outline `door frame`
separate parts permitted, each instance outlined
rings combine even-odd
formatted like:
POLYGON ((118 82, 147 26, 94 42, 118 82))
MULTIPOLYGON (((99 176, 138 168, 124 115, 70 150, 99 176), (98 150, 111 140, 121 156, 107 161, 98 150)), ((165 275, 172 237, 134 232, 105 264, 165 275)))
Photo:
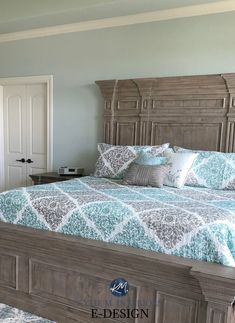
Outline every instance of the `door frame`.
POLYGON ((42 83, 46 84, 47 92, 47 101, 46 105, 47 111, 47 172, 52 171, 53 167, 53 75, 42 75, 40 76, 36 76, 14 77, 0 78, 0 192, 4 190, 5 177, 4 170, 4 146, 3 115, 3 92, 4 86, 11 85, 18 85, 29 84, 29 85, 33 84, 42 83))

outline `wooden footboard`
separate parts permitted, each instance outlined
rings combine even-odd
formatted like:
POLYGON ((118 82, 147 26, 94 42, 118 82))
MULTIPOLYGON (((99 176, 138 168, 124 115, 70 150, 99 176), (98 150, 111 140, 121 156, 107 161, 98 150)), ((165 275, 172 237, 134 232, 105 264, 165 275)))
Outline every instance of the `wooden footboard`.
POLYGON ((100 323, 122 322, 145 323, 235 323, 232 303, 235 295, 235 268, 228 267, 145 251, 54 233, 1 223, 0 228, 0 302, 5 303, 59 322, 100 323), (110 285, 113 280, 122 277, 129 283, 129 292, 124 296, 118 297, 111 294, 110 285))

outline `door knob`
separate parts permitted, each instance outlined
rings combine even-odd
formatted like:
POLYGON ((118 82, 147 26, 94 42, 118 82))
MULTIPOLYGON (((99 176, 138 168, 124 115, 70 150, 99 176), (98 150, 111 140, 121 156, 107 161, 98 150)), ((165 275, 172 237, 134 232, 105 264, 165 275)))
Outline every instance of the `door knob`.
POLYGON ((15 160, 19 162, 25 163, 25 159, 23 158, 15 160))
POLYGON ((32 163, 34 162, 30 159, 27 159, 26 162, 28 163, 32 163))

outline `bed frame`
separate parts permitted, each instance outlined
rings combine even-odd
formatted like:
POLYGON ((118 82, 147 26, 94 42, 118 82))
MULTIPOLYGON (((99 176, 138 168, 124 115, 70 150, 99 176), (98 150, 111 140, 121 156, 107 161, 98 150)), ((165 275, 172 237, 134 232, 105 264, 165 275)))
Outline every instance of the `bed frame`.
MULTIPOLYGON (((235 323, 235 310, 233 305, 235 293, 235 268, 152 252, 75 237, 8 224, 0 223, 0 301, 59 322, 100 323, 128 322, 133 323, 235 323), (119 277, 125 278, 129 284, 129 293, 123 297, 114 297, 109 290, 111 281, 119 277), (131 315, 121 318, 117 318, 118 309, 132 310, 131 315), (137 318, 138 311, 134 309, 144 310, 147 315, 137 318), (92 309, 99 310, 99 314, 104 314, 105 308, 107 318, 98 315, 94 310, 92 319, 92 309)), ((153 145, 165 142, 190 148, 231 152, 235 151, 234 129, 235 117, 235 74, 121 80, 97 81, 105 99, 104 110, 104 142, 115 144, 145 145, 149 144, 153 145)))

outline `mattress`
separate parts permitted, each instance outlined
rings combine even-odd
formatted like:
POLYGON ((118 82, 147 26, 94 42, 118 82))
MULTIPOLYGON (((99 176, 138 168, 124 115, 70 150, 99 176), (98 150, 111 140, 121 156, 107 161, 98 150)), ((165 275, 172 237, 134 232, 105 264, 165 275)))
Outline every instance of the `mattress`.
POLYGON ((85 177, 67 181, 12 190, 0 194, 0 221, 72 235, 138 248, 200 260, 218 263, 235 267, 235 191, 223 191, 189 187, 179 189, 167 187, 157 188, 122 185, 120 181, 93 177, 85 177))

